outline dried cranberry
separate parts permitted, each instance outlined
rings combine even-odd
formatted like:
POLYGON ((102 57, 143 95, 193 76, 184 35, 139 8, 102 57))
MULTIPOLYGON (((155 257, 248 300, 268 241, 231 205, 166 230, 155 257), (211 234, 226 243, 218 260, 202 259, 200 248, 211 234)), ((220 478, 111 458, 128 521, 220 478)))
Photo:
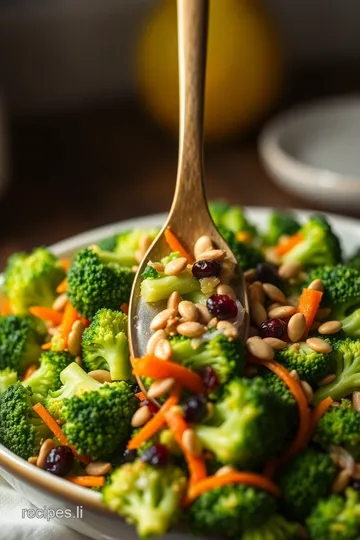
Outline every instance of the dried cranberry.
POLYGON ((215 260, 210 259, 208 260, 201 260, 194 263, 192 267, 192 272, 194 277, 199 280, 205 278, 215 276, 219 276, 221 270, 221 266, 219 262, 215 260))
POLYGON ((126 448, 123 453, 122 457, 121 458, 121 463, 131 463, 136 460, 137 454, 136 450, 131 450, 127 448, 126 448))
POLYGON ((202 379, 206 393, 209 394, 216 390, 220 383, 216 373, 214 369, 210 366, 204 366, 201 370, 199 374, 202 379))
POLYGON ((142 406, 146 406, 148 407, 150 411, 153 415, 157 413, 159 409, 157 405, 151 401, 147 399, 142 402, 142 406))
POLYGON ((210 313, 219 319, 223 320, 226 319, 232 319, 236 317, 238 312, 238 309, 235 301, 231 299, 228 295, 223 294, 221 295, 213 295, 208 298, 207 303, 207 307, 210 313))
POLYGON ((275 285, 279 285, 280 281, 278 274, 277 267, 270 263, 264 262, 258 264, 256 269, 257 273, 257 280, 258 280, 264 283, 271 283, 275 285))
POLYGON ((68 474, 73 466, 74 458, 73 454, 70 448, 66 446, 58 446, 50 451, 46 458, 45 467, 46 471, 58 476, 64 476, 68 474))
POLYGON ((259 333, 262 338, 271 337, 281 339, 286 331, 287 326, 285 322, 278 318, 273 318, 265 321, 260 325, 259 329, 259 333))
POLYGON ((205 396, 201 395, 192 396, 187 399, 182 405, 185 416, 185 420, 190 423, 197 423, 202 421, 207 413, 207 400, 205 396))
POLYGON ((145 450, 140 456, 140 458, 143 462, 148 463, 154 466, 163 466, 167 464, 169 459, 169 454, 168 450, 166 446, 162 444, 155 444, 145 450))

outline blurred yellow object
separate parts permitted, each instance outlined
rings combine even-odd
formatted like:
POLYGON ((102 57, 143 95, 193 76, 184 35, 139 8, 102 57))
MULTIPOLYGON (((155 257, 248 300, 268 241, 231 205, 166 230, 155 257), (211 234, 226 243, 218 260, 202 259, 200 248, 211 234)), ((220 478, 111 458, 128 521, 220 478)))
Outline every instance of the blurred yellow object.
MULTIPOLYGON (((206 84, 205 117, 205 131, 208 139, 221 139, 235 132, 243 131, 261 118, 275 102, 280 93, 283 77, 283 57, 279 39, 275 29, 267 15, 257 0, 210 0, 210 11, 206 84)), ((176 132, 178 128, 178 81, 176 0, 162 0, 150 15, 141 34, 136 54, 136 73, 140 95, 153 117, 160 123, 176 132)))

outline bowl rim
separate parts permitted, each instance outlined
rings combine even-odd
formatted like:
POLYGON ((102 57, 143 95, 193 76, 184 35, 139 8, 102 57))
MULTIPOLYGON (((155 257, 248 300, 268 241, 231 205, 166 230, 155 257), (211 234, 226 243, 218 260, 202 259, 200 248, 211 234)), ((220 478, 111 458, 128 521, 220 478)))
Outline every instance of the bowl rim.
POLYGON ((315 113, 319 113, 323 110, 328 112, 335 108, 359 105, 360 109, 360 95, 349 95, 339 97, 316 100, 296 106, 282 113, 265 125, 258 139, 258 146, 261 158, 266 166, 282 178, 286 177, 289 184, 300 182, 313 190, 319 188, 338 193, 349 192, 355 194, 360 194, 360 177, 354 177, 311 165, 297 159, 291 154, 285 151, 280 143, 280 138, 298 117, 305 118, 315 113))
MULTIPOLYGON (((102 503, 100 494, 69 482, 61 477, 51 476, 51 482, 49 482, 49 473, 41 469, 35 467, 0 444, 0 474, 2 468, 16 479, 18 479, 34 488, 53 495, 66 502, 70 502, 76 505, 80 505, 105 517, 126 522, 123 518, 109 509, 102 503)), ((78 250, 89 244, 116 233, 134 227, 145 227, 160 226, 165 220, 167 214, 161 213, 131 219, 95 228, 73 236, 48 247, 56 254, 61 255, 66 251, 78 250)), ((358 228, 360 223, 359 219, 322 211, 330 220, 347 227, 358 228)), ((274 207, 249 206, 244 209, 250 213, 250 219, 260 219, 268 214, 274 207)), ((305 219, 313 213, 318 213, 320 211, 297 209, 290 210, 301 219, 305 219)), ((0 273, 0 292, 3 282, 3 277, 0 273)))

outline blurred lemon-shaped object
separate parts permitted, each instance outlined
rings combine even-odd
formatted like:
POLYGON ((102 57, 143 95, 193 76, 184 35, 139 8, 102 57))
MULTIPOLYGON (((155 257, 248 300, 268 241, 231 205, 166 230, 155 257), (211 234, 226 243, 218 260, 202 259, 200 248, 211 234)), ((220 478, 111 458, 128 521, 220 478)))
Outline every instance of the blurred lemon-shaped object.
MULTIPOLYGON (((280 42, 276 30, 268 16, 257 0, 211 0, 210 5, 205 111, 205 131, 208 139, 221 139, 235 132, 243 131, 261 118, 271 107, 279 96, 283 77, 283 65, 280 42)), ((141 34, 137 50, 136 71, 139 91, 146 106, 154 118, 160 123, 176 133, 178 128, 178 74, 177 51, 177 17, 175 0, 161 0, 150 15, 141 34)))

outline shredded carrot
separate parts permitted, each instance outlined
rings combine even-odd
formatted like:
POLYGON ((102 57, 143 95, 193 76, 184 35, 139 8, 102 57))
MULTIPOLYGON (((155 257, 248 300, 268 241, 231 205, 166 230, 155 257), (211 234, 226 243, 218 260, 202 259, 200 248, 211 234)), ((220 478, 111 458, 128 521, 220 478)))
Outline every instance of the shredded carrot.
POLYGON ((320 402, 315 408, 312 412, 311 419, 311 431, 310 436, 311 436, 318 422, 331 406, 334 400, 329 396, 320 402))
POLYGON ((128 314, 129 310, 129 304, 125 303, 121 304, 120 307, 121 311, 122 311, 126 314, 128 314))
POLYGON ((171 408, 164 414, 166 422, 172 432, 177 443, 181 448, 187 463, 190 475, 190 486, 193 486, 205 478, 207 474, 206 465, 203 457, 194 455, 183 443, 183 434, 189 427, 181 413, 174 408, 171 408))
POLYGON ((303 241, 303 235, 300 233, 295 233, 295 234, 291 236, 285 240, 280 242, 276 247, 275 245, 275 254, 280 257, 284 255, 291 250, 295 246, 303 241))
POLYGON ((45 321, 47 321, 51 322, 56 325, 58 325, 62 322, 63 316, 62 314, 55 310, 50 308, 48 308, 41 306, 32 306, 29 308, 29 312, 36 317, 45 321))
POLYGON ((59 336, 63 344, 63 348, 64 350, 67 346, 68 337, 71 331, 74 322, 79 319, 79 315, 75 308, 68 302, 67 302, 63 316, 61 324, 59 328, 59 336))
POLYGON ((61 445, 68 446, 71 450, 75 458, 82 462, 82 463, 87 464, 90 462, 90 459, 86 456, 79 455, 76 451, 75 447, 69 443, 66 437, 61 428, 53 417, 52 417, 41 403, 38 403, 33 406, 33 409, 40 417, 49 428, 57 439, 58 439, 61 445))
POLYGON ((10 315, 12 312, 10 303, 7 297, 5 296, 3 296, 1 303, 1 307, 0 312, 2 316, 10 315))
POLYGON ((60 266, 62 266, 64 268, 65 272, 68 272, 70 267, 71 263, 70 259, 66 258, 61 258, 59 261, 60 266))
POLYGON ((164 362, 164 361, 157 358, 153 355, 147 355, 141 358, 133 360, 134 364, 133 371, 134 375, 161 379, 171 377, 173 378, 183 386, 196 393, 203 393, 203 383, 201 377, 197 374, 189 369, 179 364, 169 361, 164 362))
POLYGON ((57 293, 61 294, 66 292, 68 287, 67 277, 57 286, 56 291, 57 293))
POLYGON ((289 371, 280 364, 272 360, 263 360, 253 357, 248 361, 250 363, 264 366, 279 376, 293 394, 297 402, 299 413, 299 425, 297 433, 294 439, 285 452, 279 459, 278 464, 280 466, 286 463, 306 446, 308 440, 307 437, 310 425, 310 411, 306 397, 298 381, 291 377, 289 371))
POLYGON ((42 350, 50 350, 52 347, 52 343, 50 340, 50 342, 43 344, 41 347, 42 350))
POLYGON ((128 443, 128 447, 130 450, 134 450, 138 448, 141 444, 148 440, 152 437, 162 428, 165 423, 164 413, 170 409, 178 403, 180 395, 180 387, 175 387, 171 395, 165 402, 160 409, 132 438, 128 443))
POLYGON ((172 251, 180 253, 182 257, 184 257, 188 260, 191 265, 195 262, 193 257, 186 250, 180 242, 169 226, 165 231, 164 235, 167 243, 172 251))
POLYGON ((87 475, 83 476, 66 476, 65 478, 69 481, 75 484, 85 487, 103 487, 105 484, 105 476, 96 476, 87 475))
POLYGON ((276 497, 280 497, 280 491, 277 485, 264 476, 250 472, 238 472, 234 471, 227 474, 210 476, 190 487, 186 502, 188 504, 192 503, 195 499, 205 492, 223 486, 234 484, 244 484, 256 487, 268 492, 276 497))
POLYGON ((27 379, 35 372, 37 368, 37 364, 33 363, 35 364, 30 364, 26 369, 24 373, 22 381, 27 379))
POLYGON ((136 393, 135 396, 140 401, 142 402, 143 401, 147 398, 146 397, 143 392, 139 391, 141 392, 136 393))
POLYGON ((303 288, 302 291, 297 308, 297 312, 303 314, 305 318, 306 324, 306 328, 302 339, 306 339, 309 332, 313 323, 321 301, 323 293, 320 291, 315 290, 306 288, 303 288))

